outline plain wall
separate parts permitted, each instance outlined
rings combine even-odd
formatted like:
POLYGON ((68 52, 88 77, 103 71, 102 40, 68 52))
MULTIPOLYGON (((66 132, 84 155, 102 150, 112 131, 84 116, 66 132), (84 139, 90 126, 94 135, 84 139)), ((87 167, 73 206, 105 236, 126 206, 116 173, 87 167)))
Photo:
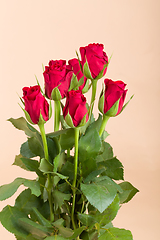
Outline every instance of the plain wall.
MULTIPOLYGON (((21 96, 23 87, 36 84, 35 74, 43 86, 42 64, 47 65, 50 59, 69 59, 76 57, 75 50, 94 42, 103 43, 108 56, 113 55, 105 77, 115 80, 123 80, 127 85, 128 91, 126 101, 132 94, 136 94, 123 113, 117 117, 109 120, 106 129, 110 134, 107 141, 114 147, 114 153, 122 162, 125 168, 125 180, 129 181, 141 191, 128 203, 122 206, 114 222, 114 226, 131 230, 135 240, 159 240, 159 226, 160 206, 159 201, 160 195, 159 180, 160 164, 159 157, 160 113, 159 109, 160 93, 160 69, 159 65, 160 59, 160 25, 160 0, 79 0, 44 0, 7 0, 0 3, 0 74, 1 81, 0 96, 0 124, 1 128, 0 147, 0 185, 12 182, 16 177, 35 178, 34 173, 30 173, 12 165, 15 155, 19 153, 20 144, 26 140, 24 133, 15 129, 10 123, 6 121, 9 117, 17 118, 24 115, 17 103, 20 102, 17 93, 21 96)), ((13 235, 8 232, 0 224, 0 239, 15 239, 13 235)), ((94 112, 96 117, 98 116, 97 103, 101 88, 101 81, 99 83, 94 112)), ((0 203, 0 210, 7 204, 14 204, 15 194, 12 198, 0 203)), ((48 132, 53 130, 53 124, 52 120, 45 125, 48 132)), ((86 97, 91 97, 89 92, 86 97)), ((21 191, 21 186, 17 193, 21 191)))

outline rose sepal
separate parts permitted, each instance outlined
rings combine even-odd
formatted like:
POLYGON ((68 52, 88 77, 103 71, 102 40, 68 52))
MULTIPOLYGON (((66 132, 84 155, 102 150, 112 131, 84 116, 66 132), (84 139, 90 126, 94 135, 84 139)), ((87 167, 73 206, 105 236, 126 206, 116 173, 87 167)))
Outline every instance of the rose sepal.
POLYGON ((89 65, 87 59, 86 60, 86 61, 83 66, 83 72, 84 76, 85 76, 89 79, 94 80, 92 77, 89 67, 89 65))
POLYGON ((118 115, 121 113, 128 104, 133 97, 134 97, 134 93, 127 102, 122 108, 119 114, 118 115))
POLYGON ((49 104, 49 118, 48 121, 52 116, 52 104, 50 99, 49 104))
MULTIPOLYGON (((32 124, 32 125, 36 125, 37 124, 33 123, 28 112, 23 108, 20 106, 23 111, 28 122, 32 124)), ((20 105, 20 104, 19 103, 19 105, 20 105)))
MULTIPOLYGON (((81 78, 80 79, 78 82, 78 87, 80 87, 84 82, 84 76, 81 78)), ((78 73, 77 72, 77 74, 78 74, 78 73)))
MULTIPOLYGON (((34 121, 32 121, 30 116, 28 112, 19 104, 19 105, 23 111, 28 122, 33 125, 37 125, 34 123, 32 122, 34 121)), ((44 123, 42 124, 46 123, 46 122, 43 117, 40 111, 40 115, 39 119, 38 124, 41 124, 44 123)), ((48 120, 51 118, 52 114, 52 109, 51 100, 49 103, 49 119, 48 120)))
MULTIPOLYGON (((117 114, 119 106, 119 102, 121 97, 117 100, 109 110, 105 113, 104 112, 105 93, 104 88, 103 86, 102 92, 101 92, 98 104, 98 108, 100 112, 106 116, 111 117, 117 116, 117 114)), ((127 104, 128 104, 131 99, 130 99, 125 105, 124 108, 126 105, 127 104)), ((118 115, 123 111, 121 109, 121 111, 118 115)), ((134 96, 130 97, 132 98, 134 96)), ((123 107, 122 109, 124 109, 123 107)))
POLYGON ((72 76, 69 89, 68 91, 70 91, 74 89, 74 90, 78 90, 78 80, 75 74, 73 72, 72 76))
POLYGON ((103 115, 111 117, 115 117, 118 111, 120 98, 114 103, 114 105, 103 115))
POLYGON ((40 114, 38 124, 39 125, 45 124, 46 122, 43 117, 40 111, 40 114))
POLYGON ((87 59, 86 60, 85 64, 84 62, 83 70, 83 74, 89 79, 94 80, 98 80, 102 78, 104 76, 104 72, 105 70, 108 66, 109 62, 105 64, 103 68, 100 72, 96 77, 97 78, 93 78, 90 71, 89 66, 87 59))
MULTIPOLYGON (((40 114, 39 118, 38 125, 45 124, 46 122, 43 117, 41 113, 41 109, 40 112, 40 114)), ((48 118, 49 116, 48 120, 51 118, 52 114, 52 109, 51 100, 49 103, 49 114, 48 118)))
POLYGON ((97 80, 101 79, 104 75, 104 72, 107 67, 108 67, 109 63, 106 63, 103 68, 97 76, 97 77, 92 80, 97 80))
POLYGON ((42 89, 38 80, 37 76, 35 75, 36 80, 37 84, 40 88, 40 90, 43 96, 44 95, 45 95, 43 90, 42 89))
MULTIPOLYGON (((85 85, 82 90, 83 95, 84 93, 88 92, 89 88, 90 90, 91 85, 89 83, 89 78, 87 78, 85 85)), ((76 53, 80 67, 80 68, 83 73, 83 70, 81 62, 77 51, 76 52, 76 53)), ((79 83, 81 80, 80 78, 79 83)), ((83 83, 80 85, 81 86, 83 83)), ((83 76, 83 78, 84 78, 84 77, 83 76)), ((84 81, 83 80, 83 82, 84 82, 84 81)))
POLYGON ((79 63, 81 70, 82 71, 83 71, 81 62, 77 51, 76 52, 76 53, 79 63))
POLYGON ((104 72, 107 67, 108 69, 108 66, 112 57, 112 55, 111 55, 108 61, 109 62, 105 64, 103 68, 100 72, 96 78, 94 78, 94 80, 98 80, 102 78, 104 76, 104 72))
POLYGON ((82 77, 78 82, 77 76, 79 72, 78 72, 76 76, 73 72, 72 76, 69 89, 68 91, 74 90, 78 90, 80 86, 84 83, 84 77, 82 77))
POLYGON ((60 101, 62 98, 61 94, 58 88, 60 85, 56 87, 52 90, 51 95, 51 99, 55 101, 60 101))
POLYGON ((104 114, 104 99, 105 101, 104 93, 104 89, 102 89, 99 100, 98 104, 98 108, 101 113, 104 114))
POLYGON ((82 119, 80 123, 77 127, 81 127, 85 125, 88 121, 86 121, 86 119, 88 112, 87 112, 82 119))
POLYGON ((72 118, 69 113, 69 110, 68 113, 65 117, 64 119, 68 126, 72 128, 76 128, 75 127, 73 123, 72 118))
MULTIPOLYGON (((84 75, 83 77, 79 79, 79 80, 78 82, 77 76, 79 72, 78 72, 76 76, 73 72, 73 74, 71 80, 69 89, 68 91, 74 90, 78 90, 81 85, 83 85, 84 81, 84 75)), ((85 84, 82 90, 82 92, 83 94, 87 92, 88 92, 88 91, 90 87, 89 83, 89 79, 87 79, 85 84)))
MULTIPOLYGON (((18 96, 23 105, 25 106, 25 104, 22 97, 21 98, 17 92, 17 94, 18 96)), ((21 107, 21 106, 20 105, 20 107, 21 107)))
POLYGON ((83 95, 84 93, 88 92, 89 88, 90 90, 91 85, 89 79, 87 79, 85 85, 82 90, 83 95))
POLYGON ((86 121, 87 116, 88 112, 85 114, 78 126, 74 126, 72 119, 72 118, 69 113, 68 111, 68 113, 64 119, 67 125, 72 128, 78 128, 83 126, 89 121, 86 121))

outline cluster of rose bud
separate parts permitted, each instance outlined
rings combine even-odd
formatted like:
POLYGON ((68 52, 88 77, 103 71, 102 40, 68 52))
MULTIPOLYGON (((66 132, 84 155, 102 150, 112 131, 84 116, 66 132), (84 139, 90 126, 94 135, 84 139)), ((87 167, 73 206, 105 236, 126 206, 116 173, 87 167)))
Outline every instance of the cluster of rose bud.
MULTIPOLYGON (((70 127, 80 127, 86 124, 89 119, 88 110, 86 104, 86 99, 84 95, 89 89, 90 82, 96 81, 104 76, 107 70, 108 64, 108 58, 106 54, 103 50, 104 48, 103 44, 97 44, 93 43, 85 47, 80 47, 81 60, 77 58, 69 60, 67 65, 65 60, 51 60, 48 66, 46 66, 43 74, 44 78, 45 92, 45 97, 41 92, 40 86, 38 85, 31 87, 23 87, 23 98, 25 106, 24 110, 28 120, 34 124, 38 124, 46 122, 51 116, 51 105, 47 103, 46 97, 51 100, 58 101, 66 97, 66 103, 63 109, 63 115, 66 122, 70 127)), ((121 81, 113 81, 109 78, 104 80, 105 89, 102 90, 99 100, 99 111, 106 116, 111 117, 118 115, 121 111, 123 106, 127 90, 124 89, 126 85, 121 81)))

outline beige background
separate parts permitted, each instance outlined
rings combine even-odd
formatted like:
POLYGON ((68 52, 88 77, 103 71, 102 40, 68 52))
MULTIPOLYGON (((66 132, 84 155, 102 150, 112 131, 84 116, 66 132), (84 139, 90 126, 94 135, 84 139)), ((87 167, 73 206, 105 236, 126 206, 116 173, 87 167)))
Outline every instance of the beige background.
MULTIPOLYGON (((14 156, 19 153, 20 144, 27 139, 24 133, 15 129, 6 119, 11 117, 18 118, 24 114, 18 105, 19 100, 17 94, 22 95, 22 87, 36 84, 35 73, 43 86, 42 63, 47 66, 49 59, 69 59, 75 57, 75 51, 91 42, 103 43, 108 56, 113 55, 106 77, 116 80, 120 79, 127 83, 128 90, 127 101, 132 94, 136 94, 126 109, 120 116, 109 120, 106 130, 110 133, 108 141, 114 148, 115 155, 121 160, 125 167, 125 180, 129 181, 140 190, 133 200, 121 208, 114 222, 115 226, 132 230, 134 240, 159 240, 159 225, 160 207, 159 200, 160 196, 159 179, 160 163, 159 159, 160 143, 159 138, 160 130, 159 126, 160 114, 159 108, 160 92, 160 49, 159 45, 160 41, 159 25, 160 21, 160 1, 156 0, 76 0, 26 0, 1 0, 0 5, 0 76, 1 80, 0 109, 1 113, 0 122, 1 129, 0 148, 1 155, 0 166, 0 185, 11 182, 17 177, 35 178, 35 174, 26 172, 15 166, 11 166, 14 160, 14 156)), ((15 239, 13 235, 0 226, 0 239, 15 239)), ((0 203, 0 210, 7 204, 14 204, 15 196, 10 199, 0 203)), ((47 131, 52 131, 52 120, 46 124, 47 131)), ((100 83, 97 95, 97 100, 102 87, 100 83)), ((98 112, 95 105, 95 116, 98 112)), ((23 189, 19 188, 18 193, 23 189)))

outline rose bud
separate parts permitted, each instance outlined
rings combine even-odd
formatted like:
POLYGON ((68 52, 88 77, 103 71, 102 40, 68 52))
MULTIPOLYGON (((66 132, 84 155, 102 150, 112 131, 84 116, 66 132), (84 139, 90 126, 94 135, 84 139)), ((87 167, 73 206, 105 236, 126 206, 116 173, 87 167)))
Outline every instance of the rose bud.
POLYGON ((102 78, 105 74, 107 70, 108 62, 108 58, 106 54, 103 50, 104 47, 103 44, 96 44, 94 43, 89 45, 85 47, 80 47, 80 51, 82 62, 82 70, 85 76, 90 79, 92 80, 94 79, 98 79, 102 78))
POLYGON ((99 111, 107 116, 112 117, 117 116, 122 110, 122 109, 126 95, 126 94, 128 90, 125 90, 125 88, 126 84, 124 82, 120 81, 113 81, 110 79, 105 79, 104 82, 105 86, 105 90, 102 90, 101 96, 100 97, 98 106, 99 110, 99 111))
POLYGON ((66 122, 70 127, 80 127, 84 125, 88 120, 88 111, 86 105, 86 99, 80 90, 71 90, 71 91, 67 93, 66 102, 66 103, 63 109, 63 115, 66 122))
POLYGON ((39 84, 35 86, 29 87, 25 87, 21 90, 23 90, 23 96, 25 107, 25 109, 23 109, 27 118, 27 120, 33 124, 37 124, 46 122, 50 117, 51 111, 51 109, 48 103, 43 95, 41 93, 39 84))
POLYGON ((72 77, 70 73, 66 78, 66 61, 64 60, 52 60, 49 62, 49 66, 45 66, 45 70, 43 74, 45 82, 45 94, 48 98, 56 101, 61 99, 65 97, 70 85, 71 77, 72 77))
POLYGON ((81 70, 81 69, 78 59, 74 58, 75 59, 72 59, 68 61, 69 65, 67 65, 67 71, 73 71, 74 75, 75 75, 76 79, 75 78, 71 78, 73 79, 73 84, 72 82, 71 80, 70 88, 74 89, 75 90, 80 90, 83 92, 81 93, 86 93, 88 91, 89 87, 89 81, 83 74, 81 70), (74 88, 76 87, 77 89, 74 88))

